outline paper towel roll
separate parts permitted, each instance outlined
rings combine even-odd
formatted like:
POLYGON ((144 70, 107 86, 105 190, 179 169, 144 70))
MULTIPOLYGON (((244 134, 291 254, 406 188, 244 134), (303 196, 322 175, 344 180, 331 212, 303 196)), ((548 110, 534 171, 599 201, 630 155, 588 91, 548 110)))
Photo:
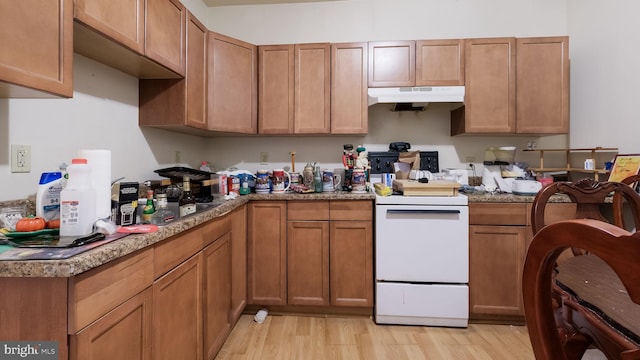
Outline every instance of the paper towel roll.
POLYGON ((96 214, 98 218, 105 218, 110 217, 111 211, 111 150, 103 150, 83 149, 78 151, 78 156, 86 159, 91 168, 91 175, 93 187, 96 191, 96 214))

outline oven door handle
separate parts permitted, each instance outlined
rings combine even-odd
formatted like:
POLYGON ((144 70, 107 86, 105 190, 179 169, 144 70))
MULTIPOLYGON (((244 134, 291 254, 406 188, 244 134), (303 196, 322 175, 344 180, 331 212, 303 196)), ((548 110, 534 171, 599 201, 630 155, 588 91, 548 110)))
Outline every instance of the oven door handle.
POLYGON ((394 213, 399 214, 460 214, 461 212, 460 210, 448 209, 434 209, 432 210, 428 209, 387 209, 388 214, 394 213))

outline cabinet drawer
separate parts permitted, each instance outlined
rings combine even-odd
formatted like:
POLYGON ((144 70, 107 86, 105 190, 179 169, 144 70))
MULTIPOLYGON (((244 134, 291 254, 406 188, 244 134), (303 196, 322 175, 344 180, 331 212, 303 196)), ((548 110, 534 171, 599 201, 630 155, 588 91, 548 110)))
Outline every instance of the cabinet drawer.
POLYGON ((216 219, 209 222, 202 228, 202 238, 203 244, 202 248, 207 246, 219 238, 226 233, 231 232, 231 219, 229 215, 227 215, 222 218, 216 219))
MULTIPOLYGON (((544 217, 546 226, 547 225, 560 221, 575 219, 576 217, 576 203, 557 203, 555 204, 551 203, 546 205, 544 217)), ((531 225, 531 218, 532 204, 527 204, 527 225, 531 225)))
POLYGON ((476 204, 469 204, 469 224, 474 225, 525 225, 529 223, 529 214, 527 211, 527 203, 478 203, 476 204))
POLYGON ((76 276, 70 279, 69 292, 69 333, 74 333, 86 326, 151 285, 153 281, 153 262, 154 254, 153 249, 148 248, 76 276))
POLYGON ((373 216, 373 201, 365 200, 338 200, 330 202, 330 220, 372 220, 373 216))
POLYGON ((154 278, 158 278, 195 254, 202 249, 202 227, 197 227, 161 242, 154 247, 154 278))
POLYGON ((321 200, 317 201, 307 201, 302 200, 298 201, 287 201, 287 220, 329 220, 329 201, 325 201, 321 200))

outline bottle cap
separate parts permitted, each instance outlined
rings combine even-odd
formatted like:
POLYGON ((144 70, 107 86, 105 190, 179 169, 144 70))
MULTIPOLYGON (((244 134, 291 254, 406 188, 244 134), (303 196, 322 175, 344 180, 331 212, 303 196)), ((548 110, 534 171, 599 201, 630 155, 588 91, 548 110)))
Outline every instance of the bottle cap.
POLYGON ((87 159, 83 158, 76 158, 72 159, 72 164, 88 164, 87 159))
POLYGON ((40 179, 39 184, 45 184, 50 182, 61 178, 62 176, 61 172, 45 172, 41 174, 41 178, 40 179))

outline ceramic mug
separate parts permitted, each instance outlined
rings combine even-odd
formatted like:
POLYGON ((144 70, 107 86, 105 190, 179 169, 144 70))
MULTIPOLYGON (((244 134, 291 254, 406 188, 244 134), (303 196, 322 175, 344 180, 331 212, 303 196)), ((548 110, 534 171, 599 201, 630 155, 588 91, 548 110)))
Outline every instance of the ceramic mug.
POLYGON ((322 173, 322 184, 323 192, 332 192, 336 190, 341 181, 341 176, 333 173, 333 171, 327 170, 323 170, 322 173))
POLYGON ((291 172, 290 175, 290 180, 291 178, 290 184, 295 185, 302 184, 303 180, 302 179, 302 175, 298 172, 291 172))
POLYGON ((283 169, 274 169, 273 172, 271 182, 272 180, 272 193, 283 193, 290 188, 291 181, 291 177, 289 173, 283 169))
POLYGON ((354 169, 352 174, 352 178, 351 182, 352 190, 353 193, 366 193, 366 175, 364 169, 354 169))
POLYGON ((258 170, 257 175, 256 173, 255 188, 255 192, 264 194, 265 193, 269 193, 270 191, 270 183, 269 174, 267 170, 258 170))

